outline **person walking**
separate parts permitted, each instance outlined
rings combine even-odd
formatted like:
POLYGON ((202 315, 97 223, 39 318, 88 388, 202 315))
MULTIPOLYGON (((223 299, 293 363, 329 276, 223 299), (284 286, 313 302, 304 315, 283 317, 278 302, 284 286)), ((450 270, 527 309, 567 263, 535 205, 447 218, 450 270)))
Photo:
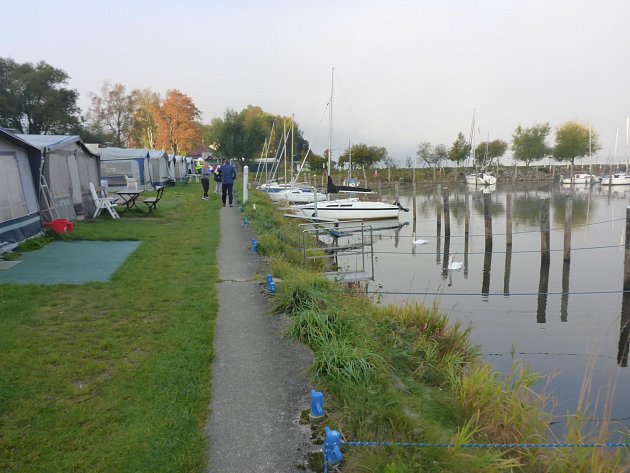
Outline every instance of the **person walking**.
POLYGON ((222 198, 222 203, 224 208, 226 205, 226 200, 228 200, 229 206, 233 208, 233 185, 236 178, 236 171, 234 167, 231 163, 229 159, 226 159, 224 163, 221 167, 222 198))
POLYGON ((203 194, 202 199, 207 200, 209 199, 208 194, 210 183, 210 175, 213 173, 209 166, 209 162, 204 162, 201 169, 201 182, 203 190, 203 194))
POLYGON ((220 194, 221 192, 221 168, 220 164, 217 164, 214 168, 214 175, 215 189, 214 193, 216 194, 220 194))

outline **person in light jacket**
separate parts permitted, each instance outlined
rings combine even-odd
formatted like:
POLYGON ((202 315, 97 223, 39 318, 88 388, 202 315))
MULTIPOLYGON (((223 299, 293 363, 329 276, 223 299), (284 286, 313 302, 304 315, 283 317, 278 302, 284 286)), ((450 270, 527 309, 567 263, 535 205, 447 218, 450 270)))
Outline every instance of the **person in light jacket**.
POLYGON ((214 175, 215 189, 214 193, 216 194, 220 194, 221 192, 221 171, 220 166, 218 163, 214 168, 214 175))
POLYGON ((222 198, 222 203, 224 208, 226 205, 226 199, 228 202, 230 207, 233 207, 233 185, 236 178, 236 170, 231 164, 229 159, 226 159, 224 163, 221 167, 222 198))
POLYGON ((204 163, 201 169, 201 182, 203 190, 203 194, 202 199, 207 200, 209 199, 208 194, 210 182, 210 178, 212 171, 209 166, 209 162, 204 162, 204 163))

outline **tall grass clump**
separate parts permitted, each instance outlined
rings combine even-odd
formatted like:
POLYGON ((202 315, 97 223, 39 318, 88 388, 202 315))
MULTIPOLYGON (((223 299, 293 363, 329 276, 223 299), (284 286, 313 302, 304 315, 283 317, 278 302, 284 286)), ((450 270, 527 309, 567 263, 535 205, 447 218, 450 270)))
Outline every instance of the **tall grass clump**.
POLYGON ((293 279, 285 280, 279 287, 277 293, 273 299, 272 303, 274 311, 287 314, 292 315, 305 310, 325 310, 329 307, 334 307, 334 290, 333 283, 322 277, 310 277, 306 276, 300 277, 297 275, 293 279))

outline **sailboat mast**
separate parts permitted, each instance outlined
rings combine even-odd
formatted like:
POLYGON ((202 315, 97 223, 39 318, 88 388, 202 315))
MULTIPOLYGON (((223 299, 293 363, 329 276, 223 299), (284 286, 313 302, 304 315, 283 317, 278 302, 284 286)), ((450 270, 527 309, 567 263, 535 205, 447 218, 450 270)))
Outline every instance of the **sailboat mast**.
POLYGON ((294 116, 292 113, 291 120, 291 179, 293 182, 293 170, 294 164, 293 166, 294 160, 294 129, 295 127, 294 116))
POLYGON ((329 147, 328 162, 327 175, 330 176, 331 171, 332 149, 332 141, 333 119, 333 101, 334 79, 334 66, 331 72, 331 91, 329 105, 329 147))
MULTIPOLYGON (((629 144, 630 124, 630 118, 626 118, 626 146, 628 149, 629 144)), ((629 161, 630 157, 627 153, 626 156, 626 172, 628 172, 629 168, 629 161)))
POLYGON ((617 167, 618 166, 617 159, 618 140, 619 132, 619 128, 616 129, 615 143, 613 161, 617 167))
POLYGON ((349 157, 348 179, 348 185, 350 185, 350 180, 352 176, 351 172, 352 168, 351 153, 351 142, 349 137, 349 145, 348 149, 349 157))

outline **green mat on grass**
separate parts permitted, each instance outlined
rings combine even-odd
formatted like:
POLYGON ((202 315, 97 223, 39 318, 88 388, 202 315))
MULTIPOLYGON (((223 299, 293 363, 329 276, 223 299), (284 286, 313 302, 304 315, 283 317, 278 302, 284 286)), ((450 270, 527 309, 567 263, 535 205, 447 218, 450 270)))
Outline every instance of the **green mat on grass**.
POLYGON ((108 282, 114 273, 142 242, 138 241, 73 241, 71 242, 53 242, 39 250, 23 253, 20 257, 21 263, 7 269, 0 270, 0 283, 25 284, 81 284, 89 282, 108 282))

